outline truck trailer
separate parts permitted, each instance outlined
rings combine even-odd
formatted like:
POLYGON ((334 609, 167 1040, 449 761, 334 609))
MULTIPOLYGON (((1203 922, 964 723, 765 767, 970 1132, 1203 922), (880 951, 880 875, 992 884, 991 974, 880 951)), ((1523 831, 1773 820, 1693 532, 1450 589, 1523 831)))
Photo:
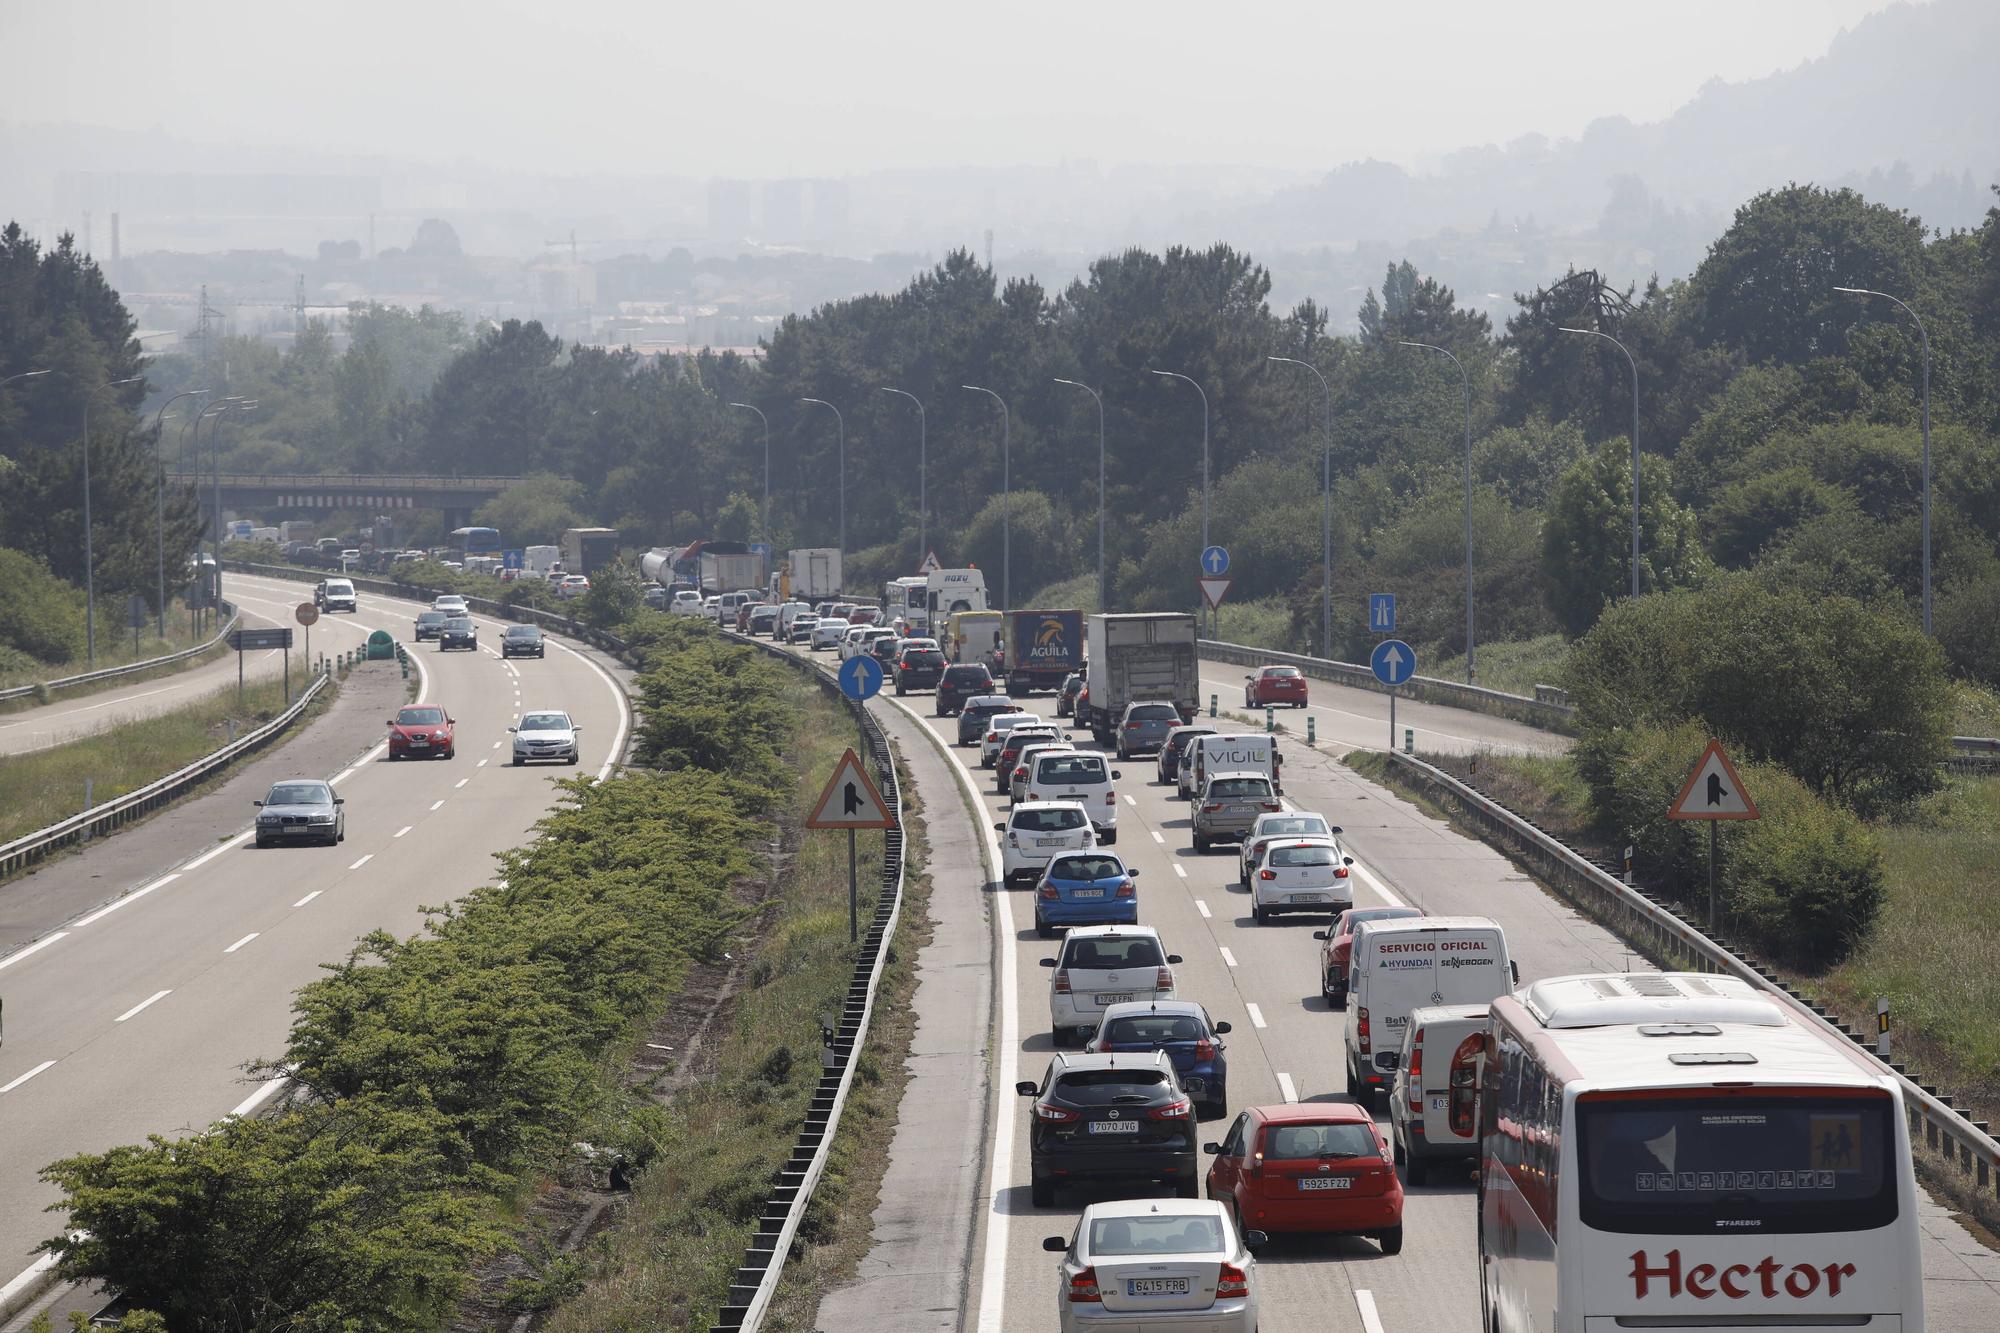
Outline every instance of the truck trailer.
POLYGON ((790 598, 810 602, 838 596, 842 590, 842 554, 839 548, 801 548, 788 551, 788 590, 790 598))
POLYGON ((612 528, 570 528, 563 533, 561 544, 565 571, 570 574, 590 575, 617 560, 619 535, 617 530, 612 528))
POLYGON ((1011 610, 1001 613, 1001 660, 1007 694, 1018 699, 1039 689, 1058 690, 1067 676, 1078 669, 1083 661, 1084 637, 1083 612, 1075 609, 1059 610, 1011 610))
POLYGON ((1089 726, 1098 741, 1108 745, 1114 740, 1114 731, 1128 703, 1144 701, 1170 701, 1185 722, 1192 722, 1198 709, 1200 686, 1196 618, 1188 613, 1091 614, 1086 629, 1089 671, 1087 703, 1079 704, 1077 723, 1089 726))

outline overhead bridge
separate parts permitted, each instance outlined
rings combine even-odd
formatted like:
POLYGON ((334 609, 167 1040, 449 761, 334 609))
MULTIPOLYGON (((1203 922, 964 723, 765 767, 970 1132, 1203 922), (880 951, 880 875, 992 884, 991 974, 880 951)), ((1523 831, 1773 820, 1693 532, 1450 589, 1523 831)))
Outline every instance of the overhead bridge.
POLYGON ((341 511, 384 513, 422 509, 442 510, 455 526, 469 520, 471 512, 522 480, 512 476, 406 476, 330 474, 175 474, 173 481, 196 487, 204 501, 211 501, 219 485, 222 508, 240 514, 254 514, 271 518, 341 511))

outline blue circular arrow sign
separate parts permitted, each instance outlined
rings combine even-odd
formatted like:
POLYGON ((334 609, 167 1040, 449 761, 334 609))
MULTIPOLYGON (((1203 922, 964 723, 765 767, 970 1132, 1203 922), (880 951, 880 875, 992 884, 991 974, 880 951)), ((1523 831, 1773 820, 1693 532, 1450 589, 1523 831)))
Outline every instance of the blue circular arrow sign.
POLYGON ((1371 667, 1376 678, 1385 685, 1397 686, 1408 680, 1415 673, 1416 655, 1408 643, 1394 638, 1378 644, 1371 655, 1371 667))
POLYGON ((880 692, 884 679, 884 671, 880 663, 870 656, 856 656, 841 664, 837 672, 838 681, 843 692, 847 697, 857 700, 865 700, 880 692))
POLYGON ((1208 577, 1218 577, 1227 573, 1230 565, 1230 558, 1226 548, 1216 545, 1205 547, 1201 557, 1201 572, 1208 577))

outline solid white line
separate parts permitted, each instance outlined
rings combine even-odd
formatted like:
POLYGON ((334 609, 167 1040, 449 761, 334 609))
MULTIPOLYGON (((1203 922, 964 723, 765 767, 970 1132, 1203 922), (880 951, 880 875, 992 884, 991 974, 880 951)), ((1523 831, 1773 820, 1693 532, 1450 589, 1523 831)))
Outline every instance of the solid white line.
POLYGON ((394 838, 400 838, 412 831, 413 826, 404 826, 393 835, 394 838))
POLYGON ((1177 863, 1172 866, 1174 871, 1180 878, 1184 879, 1188 878, 1187 872, 1184 867, 1177 863))
POLYGON ((1149 830, 1156 844, 1164 845, 1165 839, 1163 835, 1157 830, 1149 830))
POLYGON ((1391 906, 1407 906, 1404 900, 1391 890, 1376 876, 1365 868, 1357 857, 1356 864, 1351 868, 1364 880, 1391 906))
POLYGON ((322 894, 323 890, 314 890, 293 904, 294 908, 299 908, 308 904, 322 894))
POLYGON ((557 647, 575 657, 599 677, 611 692, 618 712, 619 721, 605 760, 596 775, 598 781, 603 781, 620 760, 631 725, 631 712, 629 702, 624 692, 613 678, 586 655, 559 643, 557 647))
POLYGON ((469 778, 463 778, 454 783, 454 790, 461 789, 469 782, 469 778))
POLYGON ((55 1255, 43 1255, 0 1288, 0 1308, 8 1308, 16 1296, 34 1283, 57 1262, 55 1255))
POLYGON ((183 873, 194 870, 220 854, 251 839, 254 835, 254 827, 233 836, 189 863, 183 867, 183 873))
POLYGON ((1264 1029, 1267 1025, 1258 1005, 1254 1003, 1246 1003, 1246 1010, 1254 1028, 1264 1029))
POLYGON ((172 993, 171 989, 162 989, 116 1018, 115 1022, 122 1023, 135 1016, 150 1006, 172 993))
POLYGON ((354 770, 351 767, 342 771, 329 780, 331 785, 337 785, 353 774, 354 770))
POLYGON ((0 1085, 0 1094, 4 1094, 17 1088, 54 1065, 57 1061, 50 1059, 38 1065, 4 1085, 0 1085))
POLYGON ((1204 900, 1196 899, 1194 903, 1203 918, 1208 919, 1212 919, 1212 914, 1204 900))
POLYGON ((68 931, 56 931, 32 943, 0 960, 0 969, 3 969, 53 944, 67 936, 68 931))
POLYGON ((433 812, 439 809, 445 803, 443 799, 434 802, 430 809, 433 812))
POLYGON ((279 1076, 267 1081, 228 1114, 231 1118, 246 1116, 267 1100, 289 1081, 288 1076, 279 1076))
POLYGON ((1365 1333, 1384 1333, 1384 1329, 1371 1291, 1367 1289, 1356 1289, 1353 1294, 1365 1333))
POLYGON ((350 871, 359 869, 372 859, 374 854, 370 853, 364 855, 348 867, 350 871))
POLYGON ((1237 967, 1237 961, 1231 951, 1226 947, 1221 947, 1220 952, 1226 966, 1233 968, 1237 967))
POLYGON ((223 950, 227 954, 232 954, 240 949, 259 936, 259 932, 251 932, 223 950))
POLYGON ((1276 1076, 1283 1099, 1286 1103, 1294 1103, 1298 1102, 1298 1096, 1292 1080, 1289 1074, 1285 1072, 1278 1072, 1276 1076))
POLYGON ((88 926, 128 904, 179 878, 179 873, 171 873, 111 903, 74 923, 75 927, 88 926))

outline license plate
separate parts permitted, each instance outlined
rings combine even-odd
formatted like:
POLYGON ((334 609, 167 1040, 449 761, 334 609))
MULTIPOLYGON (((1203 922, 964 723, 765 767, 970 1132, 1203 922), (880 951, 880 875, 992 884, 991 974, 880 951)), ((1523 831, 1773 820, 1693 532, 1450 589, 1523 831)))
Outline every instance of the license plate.
POLYGON ((1301 1177, 1298 1182, 1300 1190, 1350 1190, 1353 1183, 1352 1177, 1301 1177))
POLYGON ((1319 893, 1296 893, 1289 896, 1289 901, 1296 903, 1322 903, 1327 901, 1326 895, 1319 893))
POLYGON ((1075 899, 1102 899, 1105 895, 1105 891, 1101 889, 1093 889, 1083 890, 1072 890, 1070 896, 1075 899))
POLYGON ((1432 1095, 1430 1099, 1430 1110, 1435 1111, 1448 1111, 1448 1095, 1432 1095))
POLYGON ((1127 1279, 1127 1296, 1178 1295, 1185 1295, 1190 1293, 1190 1279, 1183 1278, 1149 1278, 1127 1279))
POLYGON ((1136 1135, 1139 1130, 1139 1122, 1130 1120, 1119 1120, 1115 1121, 1092 1121, 1088 1129, 1091 1134, 1116 1135, 1136 1135))
POLYGON ((1101 1006, 1108 1006, 1113 1004, 1131 1002, 1133 998, 1133 993, 1099 993, 1094 1000, 1101 1006))
POLYGON ((1068 839, 1060 837, 1050 837, 1046 838, 1037 838, 1036 847, 1058 847, 1066 845, 1068 839))

